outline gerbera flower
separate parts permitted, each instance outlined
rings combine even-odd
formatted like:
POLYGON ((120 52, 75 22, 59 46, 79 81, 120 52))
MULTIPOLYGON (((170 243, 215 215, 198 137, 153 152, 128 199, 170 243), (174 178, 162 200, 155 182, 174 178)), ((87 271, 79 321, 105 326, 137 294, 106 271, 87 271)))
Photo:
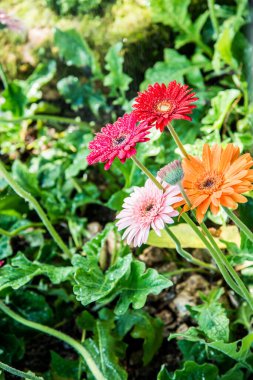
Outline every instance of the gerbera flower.
POLYGON ((173 205, 179 202, 183 199, 180 193, 180 190, 178 186, 167 186, 166 191, 160 190, 149 178, 146 182, 144 187, 135 187, 132 194, 124 200, 123 209, 117 216, 118 221, 116 224, 119 230, 126 229, 123 235, 123 239, 126 238, 129 245, 132 241, 135 246, 140 246, 147 241, 150 229, 153 228, 157 235, 161 235, 160 231, 163 229, 166 223, 171 224, 175 222, 171 219, 180 213, 173 208, 173 205))
POLYGON ((191 156, 187 159, 183 159, 183 167, 184 173, 183 186, 192 205, 192 209, 197 209, 196 215, 199 222, 201 222, 210 205, 210 209, 213 214, 217 214, 221 206, 233 209, 237 209, 238 203, 247 203, 247 198, 241 194, 253 189, 252 183, 253 181, 253 170, 250 170, 253 164, 253 160, 249 153, 244 154, 240 156, 239 148, 229 143, 224 150, 220 145, 215 144, 212 148, 206 143, 203 148, 202 159, 191 156))
POLYGON ((168 85, 155 83, 154 85, 150 85, 146 91, 138 93, 138 97, 135 99, 135 103, 133 105, 135 116, 136 114, 139 120, 145 120, 150 124, 155 123, 156 128, 162 131, 168 123, 174 119, 178 119, 193 120, 187 115, 192 113, 192 109, 197 106, 190 104, 198 99, 192 91, 193 90, 186 85, 182 85, 174 81, 168 84, 168 85))
POLYGON ((97 133, 93 141, 89 142, 89 148, 92 152, 86 157, 89 165, 100 162, 105 162, 105 170, 108 170, 112 164, 113 160, 117 157, 124 163, 126 159, 136 154, 136 143, 143 142, 150 140, 146 137, 150 128, 145 121, 137 125, 137 117, 132 114, 126 114, 120 118, 113 124, 109 124, 102 128, 101 132, 97 133))

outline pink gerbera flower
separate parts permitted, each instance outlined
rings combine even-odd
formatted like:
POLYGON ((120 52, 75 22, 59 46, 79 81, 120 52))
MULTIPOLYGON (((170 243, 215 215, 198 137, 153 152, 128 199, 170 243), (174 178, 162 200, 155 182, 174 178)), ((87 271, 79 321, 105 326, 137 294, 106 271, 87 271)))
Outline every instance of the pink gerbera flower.
POLYGON ((129 245, 132 241, 134 246, 140 246, 147 241, 150 229, 153 228, 157 235, 161 235, 160 231, 164 229, 165 223, 171 224, 175 222, 171 219, 179 214, 172 206, 183 200, 178 186, 168 186, 166 183, 166 191, 160 190, 149 178, 146 182, 144 187, 135 187, 132 194, 124 200, 123 209, 116 217, 118 220, 116 224, 119 230, 126 229, 123 235, 123 240, 125 237, 129 245))
POLYGON ((149 132, 150 128, 145 121, 137 125, 137 116, 132 114, 126 114, 120 118, 113 124, 109 124, 102 128, 101 132, 97 133, 93 141, 90 142, 89 147, 91 151, 87 158, 89 165, 100 162, 105 162, 105 170, 108 170, 112 164, 113 160, 117 157, 124 163, 126 159, 136 154, 136 143, 143 142, 150 140, 146 137, 149 132))
POLYGON ((2 260, 0 260, 0 267, 2 267, 4 265, 4 261, 2 260))
POLYGON ((192 109, 197 106, 190 104, 198 99, 192 91, 193 90, 186 85, 182 85, 174 81, 168 84, 168 85, 155 83, 154 85, 149 85, 148 89, 143 92, 139 92, 134 104, 133 103, 134 113, 138 118, 138 120, 144 120, 151 124, 155 123, 156 128, 162 131, 168 123, 174 119, 178 119, 193 120, 187 115, 192 113, 192 109))

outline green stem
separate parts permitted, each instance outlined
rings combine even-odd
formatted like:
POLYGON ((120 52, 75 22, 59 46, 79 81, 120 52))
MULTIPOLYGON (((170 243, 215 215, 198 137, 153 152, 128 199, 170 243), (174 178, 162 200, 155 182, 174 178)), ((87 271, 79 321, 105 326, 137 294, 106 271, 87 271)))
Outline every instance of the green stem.
POLYGON ((217 254, 230 274, 230 275, 237 284, 240 290, 240 292, 242 296, 249 304, 252 310, 253 310, 253 299, 251 295, 238 274, 222 252, 221 251, 210 232, 204 223, 201 223, 201 227, 208 238, 215 249, 217 253, 217 254))
POLYGON ((216 39, 219 33, 219 25, 216 16, 214 6, 215 5, 214 0, 207 0, 208 4, 209 11, 210 15, 210 17, 214 31, 214 39, 216 39))
POLYGON ((18 228, 14 230, 9 232, 10 231, 3 230, 5 229, 0 228, 0 236, 1 234, 10 238, 11 238, 17 235, 21 232, 27 229, 34 227, 39 227, 44 225, 41 223, 28 223, 28 224, 21 226, 18 228))
POLYGON ((0 162, 0 176, 2 175, 3 177, 9 185, 17 194, 28 202, 34 208, 41 219, 43 223, 52 237, 56 243, 62 250, 67 257, 71 259, 72 255, 68 248, 63 241, 49 220, 46 214, 38 202, 31 194, 26 191, 14 180, 1 161, 0 162))
POLYGON ((230 287, 237 293, 241 296, 243 296, 242 293, 237 285, 230 276, 228 270, 224 264, 222 259, 221 258, 218 254, 216 250, 206 238, 195 224, 191 219, 186 213, 182 213, 182 217, 191 227, 197 235, 203 242, 209 251, 225 280, 230 287))
POLYGON ((34 375, 31 373, 24 372, 16 369, 4 363, 0 362, 0 368, 1 368, 5 371, 10 373, 15 376, 31 380, 43 380, 43 378, 42 377, 38 377, 34 375))
POLYGON ((152 181, 160 190, 164 190, 164 188, 163 187, 155 177, 136 157, 137 156, 131 156, 132 159, 139 168, 149 177, 152 181))
POLYGON ((253 242, 253 234, 250 230, 231 210, 227 208, 223 208, 226 213, 229 217, 246 236, 249 240, 253 242))
POLYGON ((71 118, 57 116, 51 115, 45 115, 39 114, 37 115, 33 115, 21 117, 20 118, 10 119, 0 118, 0 122, 7 123, 19 123, 26 120, 36 120, 58 122, 64 124, 70 124, 81 125, 85 125, 85 123, 84 122, 75 120, 71 118))
POLYGON ((180 255, 189 262, 196 265, 213 271, 217 271, 217 269, 212 265, 204 262, 200 260, 193 257, 190 253, 183 249, 179 241, 176 236, 166 224, 165 229, 166 233, 168 234, 175 244, 176 248, 176 250, 178 253, 180 255))
POLYGON ((17 322, 29 328, 36 330, 54 337, 66 343, 78 352, 84 360, 92 373, 96 380, 107 380, 103 375, 100 370, 97 366, 90 354, 80 343, 69 336, 65 334, 47 326, 37 323, 28 320, 22 317, 13 311, 8 307, 0 300, 0 309, 11 318, 17 322))
POLYGON ((182 154, 185 158, 189 158, 189 157, 186 151, 177 134, 175 130, 172 125, 172 124, 169 123, 167 126, 167 127, 169 130, 173 138, 176 143, 182 154))
POLYGON ((161 273, 165 276, 171 277, 175 275, 179 275, 185 273, 194 272, 205 273, 207 272, 203 269, 199 268, 183 268, 169 272, 161 273))
POLYGON ((0 62, 0 77, 2 81, 3 85, 5 89, 8 87, 8 81, 4 71, 3 68, 2 64, 0 62))

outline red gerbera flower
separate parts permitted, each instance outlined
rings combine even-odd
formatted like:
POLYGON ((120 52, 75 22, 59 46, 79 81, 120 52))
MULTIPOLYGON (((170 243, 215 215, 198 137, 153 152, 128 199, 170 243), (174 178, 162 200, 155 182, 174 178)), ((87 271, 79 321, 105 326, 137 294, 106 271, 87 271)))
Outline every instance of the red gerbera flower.
POLYGON ((145 136, 149 133, 150 127, 145 121, 137 125, 137 116, 132 114, 126 114, 120 118, 113 124, 109 124, 102 128, 101 132, 97 133, 93 141, 90 142, 89 147, 91 153, 86 157, 89 165, 100 162, 105 162, 105 170, 109 169, 114 159, 117 157, 124 163, 126 159, 136 154, 136 143, 143 142, 150 140, 145 136))
POLYGON ((174 119, 178 119, 193 120, 187 115, 192 113, 192 109, 197 106, 190 104, 198 99, 192 91, 193 90, 186 85, 182 85, 174 81, 168 84, 168 85, 155 83, 154 86, 150 85, 146 91, 138 93, 138 97, 135 99, 135 103, 133 105, 134 113, 138 118, 138 120, 144 120, 151 124, 155 123, 156 128, 162 131, 169 122, 174 119))

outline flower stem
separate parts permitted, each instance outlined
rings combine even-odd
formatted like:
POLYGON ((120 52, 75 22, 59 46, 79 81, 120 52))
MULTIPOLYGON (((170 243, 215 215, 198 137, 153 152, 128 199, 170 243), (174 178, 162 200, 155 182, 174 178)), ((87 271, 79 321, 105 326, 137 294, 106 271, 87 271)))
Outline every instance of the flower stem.
POLYGON ((221 251, 210 232, 204 223, 201 223, 201 227, 208 238, 215 249, 217 253, 217 254, 230 274, 230 275, 237 284, 240 290, 240 292, 243 297, 249 304, 252 310, 253 310, 253 299, 251 295, 238 274, 237 273, 226 257, 221 251))
POLYGON ((24 372, 16 369, 2 362, 0 362, 0 368, 7 372, 8 372, 15 376, 31 380, 43 380, 43 377, 38 377, 33 374, 29 372, 24 372))
POLYGON ((107 380, 103 375, 86 348, 82 346, 79 342, 67 335, 54 329, 44 325, 34 322, 28 320, 22 317, 13 311, 8 307, 0 300, 0 310, 6 314, 17 322, 25 326, 36 330, 54 337, 65 342, 79 353, 86 363, 96 380, 107 380))
POLYGON ((164 190, 163 186, 159 182, 151 172, 135 157, 137 156, 132 156, 131 158, 140 169, 149 177, 152 181, 160 190, 164 190))
POLYGON ((182 154, 185 158, 189 158, 189 156, 186 151, 177 134, 171 123, 170 122, 167 126, 167 127, 169 130, 173 138, 176 143, 182 154))
POLYGON ((47 115, 39 114, 37 115, 31 115, 18 118, 10 119, 0 118, 0 122, 5 123, 11 123, 16 124, 14 123, 19 123, 26 120, 33 120, 38 121, 36 120, 46 121, 59 122, 57 123, 67 124, 84 125, 86 124, 84 122, 75 120, 75 119, 64 117, 52 115, 47 115))
MULTIPOLYGON (((210 251, 212 254, 215 261, 219 267, 223 275, 226 280, 235 291, 241 296, 247 300, 250 306, 253 307, 253 301, 250 294, 232 266, 228 261, 216 243, 214 239, 203 221, 200 225, 203 231, 204 235, 206 235, 210 242, 213 248, 212 252, 210 251), (227 271, 230 274, 227 277, 227 271)), ((183 195, 189 207, 191 207, 191 203, 187 195, 184 190, 182 184, 180 188, 183 195)), ((195 209, 193 212, 194 217, 196 218, 195 209)))
POLYGON ((2 81, 4 88, 7 89, 8 87, 8 81, 3 68, 2 64, 0 62, 0 77, 2 81))
POLYGON ((202 241, 209 251, 215 262, 228 285, 238 294, 243 297, 243 293, 240 290, 240 289, 231 277, 228 271, 221 258, 218 254, 216 250, 209 241, 202 233, 199 229, 191 219, 185 212, 183 215, 182 213, 182 218, 190 225, 193 230, 202 241))
POLYGON ((61 238, 49 220, 46 214, 38 202, 31 194, 26 191, 17 183, 6 169, 2 162, 0 160, 0 176, 4 176, 3 177, 9 185, 17 194, 28 202, 36 211, 45 226, 52 237, 56 243, 62 250, 67 257, 71 259, 72 255, 70 251, 61 238))
POLYGON ((253 242, 253 234, 247 226, 234 214, 234 212, 227 208, 223 208, 226 213, 230 218, 237 226, 246 236, 249 240, 253 242))
POLYGON ((175 244, 176 248, 176 250, 178 253, 180 255, 189 262, 196 265, 213 271, 217 271, 216 267, 208 263, 206 263, 200 260, 193 257, 190 253, 183 249, 179 241, 176 236, 166 224, 165 229, 166 233, 168 234, 175 244))
POLYGON ((14 230, 9 232, 10 231, 3 230, 5 229, 0 228, 0 235, 3 235, 11 238, 17 235, 21 232, 27 229, 34 227, 40 227, 44 225, 41 223, 29 223, 25 225, 23 225, 14 230))

